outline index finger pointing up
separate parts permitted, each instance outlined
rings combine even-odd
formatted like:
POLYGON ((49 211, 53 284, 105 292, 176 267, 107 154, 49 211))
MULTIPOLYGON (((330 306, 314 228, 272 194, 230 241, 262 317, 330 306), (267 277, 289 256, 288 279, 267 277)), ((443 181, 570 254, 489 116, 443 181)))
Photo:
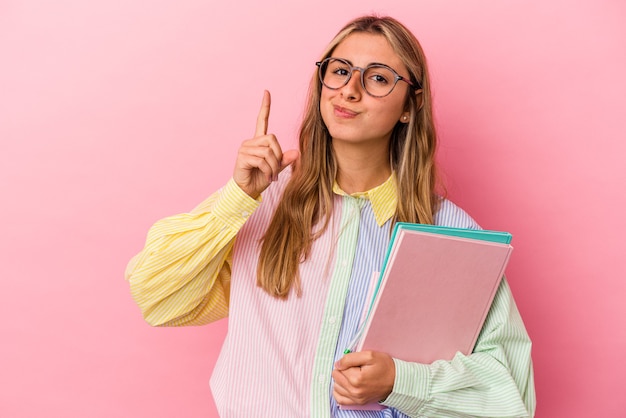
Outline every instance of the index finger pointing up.
POLYGON ((256 129, 255 133, 255 137, 262 136, 267 134, 268 123, 270 110, 271 101, 271 97, 269 91, 265 90, 260 110, 257 119, 256 129))

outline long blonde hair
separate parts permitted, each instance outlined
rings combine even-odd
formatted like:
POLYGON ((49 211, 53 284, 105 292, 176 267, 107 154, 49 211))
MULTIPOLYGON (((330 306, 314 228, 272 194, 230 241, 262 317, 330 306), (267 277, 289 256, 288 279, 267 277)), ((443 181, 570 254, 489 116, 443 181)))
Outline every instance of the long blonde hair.
MULTIPOLYGON (((279 298, 286 298, 294 286, 297 294, 301 293, 299 264, 308 258, 313 243, 327 228, 332 214, 333 202, 332 186, 337 172, 337 163, 332 149, 331 138, 320 113, 321 82, 315 72, 310 84, 308 100, 299 136, 300 159, 293 172, 262 241, 257 274, 258 285, 270 294, 279 298), (313 229, 321 221, 320 227, 313 229)), ((406 109, 410 111, 410 120, 406 123, 397 123, 392 132, 390 144, 390 158, 392 170, 396 172, 398 201, 394 221, 432 224, 438 198, 436 193, 437 179, 434 159, 436 147, 436 135, 433 120, 430 84, 425 57, 418 41, 410 31, 395 19, 388 17, 364 16, 351 21, 332 40, 321 59, 329 57, 337 46, 349 35, 356 32, 363 32, 384 36, 406 67, 412 81, 421 87, 421 92, 408 89, 406 109)))

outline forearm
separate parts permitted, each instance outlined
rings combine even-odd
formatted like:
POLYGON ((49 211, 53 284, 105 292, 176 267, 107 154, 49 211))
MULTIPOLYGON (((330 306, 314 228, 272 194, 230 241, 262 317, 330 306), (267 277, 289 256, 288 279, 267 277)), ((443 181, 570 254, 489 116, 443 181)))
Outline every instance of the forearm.
POLYGON ((198 325, 216 320, 227 315, 230 272, 230 255, 235 237, 249 216, 258 206, 258 202, 250 198, 231 181, 224 188, 210 197, 190 213, 176 215, 159 221, 150 229, 144 249, 130 261, 126 271, 126 276, 130 284, 133 297, 141 309, 145 319, 152 325, 198 325))

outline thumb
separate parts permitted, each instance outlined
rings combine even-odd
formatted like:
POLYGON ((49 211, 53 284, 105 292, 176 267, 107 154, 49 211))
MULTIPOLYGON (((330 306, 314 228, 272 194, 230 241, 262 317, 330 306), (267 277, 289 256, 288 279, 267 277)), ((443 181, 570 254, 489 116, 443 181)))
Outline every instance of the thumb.
POLYGON ((300 153, 297 149, 293 149, 291 150, 285 151, 282 156, 280 171, 281 171, 288 166, 292 164, 299 159, 300 155, 300 153))
POLYGON ((354 367, 360 367, 365 363, 361 357, 360 353, 351 353, 345 355, 335 363, 335 368, 340 371, 342 371, 354 367))

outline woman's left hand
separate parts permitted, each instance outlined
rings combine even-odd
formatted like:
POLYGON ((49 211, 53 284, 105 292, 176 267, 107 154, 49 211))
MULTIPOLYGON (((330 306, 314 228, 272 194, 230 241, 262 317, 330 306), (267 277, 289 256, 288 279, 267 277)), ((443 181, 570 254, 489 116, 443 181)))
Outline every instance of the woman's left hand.
POLYGON ((386 399, 392 391, 395 378, 395 365, 393 360, 388 354, 370 351, 365 351, 347 354, 335 363, 335 368, 331 374, 334 381, 333 396, 340 405, 361 405, 386 399))

